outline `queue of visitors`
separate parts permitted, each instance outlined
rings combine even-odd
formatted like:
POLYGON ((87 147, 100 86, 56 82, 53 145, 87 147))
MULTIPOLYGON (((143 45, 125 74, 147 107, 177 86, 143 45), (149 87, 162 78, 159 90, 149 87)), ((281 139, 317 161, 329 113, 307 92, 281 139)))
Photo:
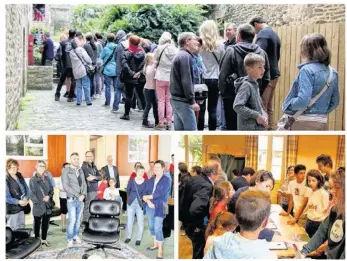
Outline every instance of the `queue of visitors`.
MULTIPOLYGON (((185 163, 180 163, 179 198, 179 219, 181 223, 182 236, 188 235, 193 247, 192 259, 254 259, 278 258, 276 254, 269 249, 267 242, 288 241, 267 227, 271 206, 270 194, 276 184, 271 172, 264 170, 255 171, 250 168, 246 168, 240 172, 240 176, 236 177, 232 180, 225 180, 221 175, 222 171, 220 165, 210 162, 203 168, 194 165, 190 174, 185 163)), ((282 216, 293 215, 286 223, 290 226, 297 224, 304 228, 310 239, 296 255, 301 258, 308 256, 321 259, 345 259, 345 167, 334 169, 332 160, 329 155, 323 154, 316 158, 317 169, 307 170, 304 165, 289 166, 282 186, 278 193, 278 203, 283 207, 282 216)))
MULTIPOLYGON (((131 33, 126 34, 123 30, 103 36, 98 32, 93 34, 88 31, 84 36, 81 31, 70 30, 68 35, 61 34, 60 45, 56 56, 61 72, 54 100, 59 101, 62 85, 66 83, 66 91, 65 95, 70 103, 77 97, 76 105, 81 105, 83 89, 87 106, 92 104, 92 100, 100 98, 101 93, 105 89, 105 109, 112 105, 111 112, 118 114, 120 103, 125 103, 124 112, 120 119, 130 120, 130 110, 137 108, 143 112, 142 127, 171 130, 173 125, 175 130, 204 130, 207 125, 210 131, 219 127, 223 130, 271 130, 275 129, 298 130, 326 130, 328 115, 339 105, 338 73, 330 67, 331 53, 323 36, 319 34, 305 35, 300 44, 301 57, 305 61, 298 66, 299 73, 282 105, 283 115, 278 124, 274 123, 273 114, 274 96, 280 75, 279 65, 281 42, 277 34, 261 16, 255 16, 248 23, 237 26, 231 22, 225 27, 224 38, 220 36, 217 24, 212 20, 203 21, 199 29, 199 36, 192 32, 182 32, 178 37, 176 45, 170 32, 164 32, 158 40, 158 45, 131 33), (154 121, 148 119, 149 111, 153 110, 154 121), (206 107, 208 112, 208 122, 205 127, 205 115, 206 107), (113 89, 114 93, 113 103, 111 95, 113 89)), ((50 64, 51 52, 49 34, 45 34, 43 62, 50 64)))
MULTIPOLYGON (((67 234, 67 247, 72 247, 82 242, 79 236, 82 229, 88 224, 90 215, 89 208, 90 202, 94 200, 111 200, 120 202, 120 205, 127 204, 126 238, 124 243, 129 243, 132 239, 132 229, 136 214, 137 225, 136 246, 141 245, 144 228, 144 217, 147 216, 150 234, 153 240, 148 247, 148 251, 157 250, 157 258, 163 258, 164 253, 163 246, 164 239, 163 230, 163 221, 168 213, 168 199, 171 195, 172 175, 165 162, 158 160, 151 163, 150 176, 145 178, 144 168, 140 162, 135 165, 135 177, 130 177, 126 189, 126 202, 123 201, 119 191, 119 172, 117 167, 113 165, 112 155, 107 157, 107 164, 99 171, 94 162, 94 154, 88 150, 85 154, 85 160, 81 165, 79 156, 76 152, 71 154, 70 163, 64 163, 60 179, 59 192, 62 226, 62 232, 67 234)), ((41 239, 41 244, 50 247, 47 237, 50 219, 55 203, 53 199, 55 186, 53 178, 47 170, 46 162, 42 160, 37 161, 35 171, 28 185, 19 171, 19 162, 14 159, 8 159, 6 163, 6 225, 13 230, 25 228, 25 215, 32 212, 35 237, 41 239)))

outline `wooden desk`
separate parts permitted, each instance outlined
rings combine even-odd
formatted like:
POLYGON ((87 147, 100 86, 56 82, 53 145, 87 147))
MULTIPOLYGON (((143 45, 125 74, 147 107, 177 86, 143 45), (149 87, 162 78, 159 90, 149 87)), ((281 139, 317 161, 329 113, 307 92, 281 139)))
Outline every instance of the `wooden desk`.
MULTIPOLYGON (((281 216, 279 215, 283 210, 281 206, 276 204, 272 204, 271 209, 270 218, 273 222, 276 225, 277 229, 271 229, 280 233, 282 238, 289 241, 294 241, 293 236, 294 234, 301 235, 299 236, 305 240, 300 241, 296 241, 296 245, 298 246, 299 250, 302 249, 302 246, 307 243, 309 238, 304 228, 299 226, 298 224, 292 225, 288 225, 287 222, 293 218, 290 216, 281 216)), ((278 258, 294 258, 295 256, 295 250, 292 248, 287 247, 289 248, 286 250, 271 250, 273 251, 277 254, 278 258)))

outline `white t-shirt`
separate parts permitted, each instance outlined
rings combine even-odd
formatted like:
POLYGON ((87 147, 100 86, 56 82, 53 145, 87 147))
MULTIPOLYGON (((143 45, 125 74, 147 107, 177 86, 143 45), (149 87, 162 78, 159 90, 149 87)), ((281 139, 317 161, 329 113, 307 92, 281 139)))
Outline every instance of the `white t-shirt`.
POLYGON ((110 178, 114 178, 115 180, 115 177, 113 165, 109 166, 111 165, 108 165, 109 175, 110 173, 110 178))
POLYGON ((60 182, 59 186, 60 184, 59 191, 59 197, 62 198, 67 198, 67 194, 64 189, 63 187, 62 178, 60 178, 60 182), (60 191, 63 190, 65 191, 60 191))
POLYGON ((117 189, 111 190, 110 188, 106 188, 104 192, 104 194, 103 198, 107 200, 116 200, 120 198, 119 189, 117 189))
POLYGON ((329 202, 329 195, 327 191, 323 188, 321 188, 317 190, 312 192, 311 196, 309 198, 308 203, 306 208, 307 210, 307 218, 313 221, 316 221, 321 222, 325 219, 327 215, 322 213, 328 208, 329 202))
MULTIPOLYGON (((293 196, 294 208, 294 215, 299 210, 305 197, 310 197, 312 192, 311 188, 310 188, 306 186, 306 182, 305 179, 302 183, 298 184, 296 180, 292 180, 294 181, 289 182, 287 193, 289 193, 293 196)), ((306 214, 307 207, 306 207, 302 214, 306 214)))

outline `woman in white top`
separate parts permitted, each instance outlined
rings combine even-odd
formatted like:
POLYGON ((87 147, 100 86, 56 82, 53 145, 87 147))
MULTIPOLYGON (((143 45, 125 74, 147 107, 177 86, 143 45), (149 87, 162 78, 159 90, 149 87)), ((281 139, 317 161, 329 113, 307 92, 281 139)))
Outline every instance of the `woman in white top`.
POLYGON ((306 180, 306 184, 312 189, 312 193, 308 200, 307 207, 307 216, 306 227, 305 229, 310 238, 314 235, 322 221, 326 218, 328 214, 326 210, 328 209, 329 203, 329 196, 328 192, 324 188, 324 178, 320 171, 316 170, 310 170, 307 174, 306 180))
MULTIPOLYGON (((59 193, 59 197, 61 213, 62 230, 65 234, 66 230, 66 215, 68 211, 67 204, 67 196, 66 192, 63 187, 62 180, 60 177, 59 193)), ((71 165, 68 163, 64 163, 63 165, 63 169, 68 167, 71 165)))
POLYGON ((116 200, 120 202, 121 202, 121 209, 123 204, 122 200, 120 196, 119 189, 116 188, 116 180, 113 178, 112 177, 109 181, 109 187, 105 189, 104 194, 104 199, 109 200, 116 200))
POLYGON ((164 32, 159 40, 159 45, 155 52, 154 57, 157 67, 155 76, 156 84, 156 88, 158 99, 158 106, 159 122, 158 129, 164 129, 164 120, 165 116, 166 116, 167 124, 166 130, 171 130, 172 118, 172 108, 170 102, 170 91, 169 86, 171 69, 171 65, 174 58, 178 50, 174 44, 171 34, 168 32, 164 32), (166 115, 164 115, 164 114, 166 110, 166 115))
MULTIPOLYGON (((203 22, 199 30, 199 34, 202 41, 202 50, 199 55, 202 57, 202 61, 206 70, 203 76, 204 81, 208 88, 208 92, 207 107, 209 115, 208 124, 209 130, 216 130, 217 122, 217 117, 216 113, 219 94, 218 84, 219 72, 219 64, 225 52, 224 45, 220 38, 218 28, 216 23, 212 20, 208 20, 203 22)), ((197 126, 198 130, 203 130, 205 123, 204 124, 206 105, 206 99, 204 103, 200 104, 200 110, 198 122, 197 126)))

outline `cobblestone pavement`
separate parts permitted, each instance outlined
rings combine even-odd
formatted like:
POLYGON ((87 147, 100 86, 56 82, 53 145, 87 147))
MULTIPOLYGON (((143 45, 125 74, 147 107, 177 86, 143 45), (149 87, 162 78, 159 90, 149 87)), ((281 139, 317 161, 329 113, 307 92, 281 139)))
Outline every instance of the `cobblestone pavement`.
MULTIPOLYGON (((72 130, 111 131, 109 130, 120 131, 128 131, 155 130, 142 127, 142 112, 132 110, 129 121, 118 119, 124 112, 124 104, 121 104, 118 113, 115 114, 111 112, 112 106, 106 108, 101 106, 105 101, 104 93, 99 99, 92 101, 93 106, 86 106, 85 101, 83 101, 81 106, 77 106, 75 102, 67 102, 67 98, 62 97, 66 90, 64 85, 61 92, 61 97, 59 102, 54 101, 55 85, 53 91, 28 91, 22 102, 22 108, 18 120, 18 130, 72 130)), ((152 114, 150 111, 149 118, 150 122, 155 122, 152 114)), ((112 96, 111 105, 113 101, 113 92, 112 96)))

